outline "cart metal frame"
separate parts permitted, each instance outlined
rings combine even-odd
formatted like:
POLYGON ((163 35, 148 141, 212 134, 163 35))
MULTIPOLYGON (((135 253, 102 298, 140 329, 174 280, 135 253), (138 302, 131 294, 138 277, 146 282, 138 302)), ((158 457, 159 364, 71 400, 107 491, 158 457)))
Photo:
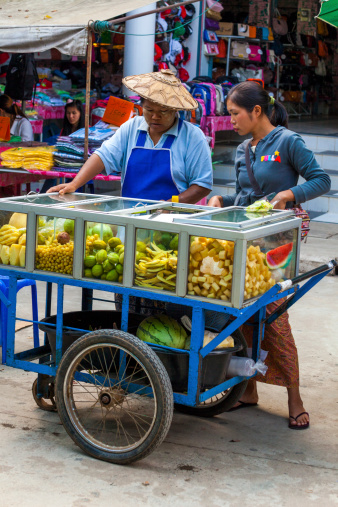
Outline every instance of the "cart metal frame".
MULTIPOLYGON (((248 377, 236 376, 204 392, 200 392, 199 375, 203 358, 215 349, 223 340, 251 318, 253 317, 253 349, 252 356, 255 361, 259 358, 261 342, 264 337, 265 324, 272 322, 293 305, 337 265, 334 260, 303 275, 298 276, 293 279, 277 283, 268 291, 251 304, 241 309, 225 307, 201 300, 186 298, 144 290, 123 287, 119 285, 108 285, 103 283, 71 279, 65 276, 59 276, 37 273, 30 273, 20 270, 0 268, 0 274, 9 277, 9 295, 8 300, 0 291, 0 298, 8 310, 7 366, 54 377, 61 359, 62 351, 64 292, 65 286, 81 287, 85 297, 85 290, 96 290, 123 294, 121 327, 121 331, 128 331, 129 305, 129 297, 133 296, 184 305, 192 308, 193 314, 192 318, 191 347, 189 354, 188 394, 174 393, 174 402, 182 405, 195 406, 243 381, 256 376, 248 377), (42 346, 24 351, 19 353, 15 353, 15 324, 16 320, 34 323, 33 320, 23 319, 16 317, 17 295, 17 279, 28 278, 33 280, 47 282, 46 309, 46 316, 50 310, 50 294, 51 284, 57 284, 56 354, 54 362, 51 358, 51 350, 46 341, 42 346), (204 310, 211 310, 228 314, 232 318, 225 328, 207 345, 203 348, 204 324, 204 310), (277 301, 286 298, 278 310, 266 320, 266 306, 273 301, 277 301), (299 283, 306 280, 305 284, 299 287, 299 283)), ((66 327, 84 333, 89 331, 66 327)))

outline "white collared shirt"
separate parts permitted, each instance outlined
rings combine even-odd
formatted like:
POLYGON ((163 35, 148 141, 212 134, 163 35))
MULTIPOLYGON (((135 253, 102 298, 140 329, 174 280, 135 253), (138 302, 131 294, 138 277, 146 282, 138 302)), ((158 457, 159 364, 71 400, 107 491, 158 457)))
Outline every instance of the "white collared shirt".
POLYGON ((188 122, 184 121, 178 133, 178 117, 170 130, 164 133, 155 147, 154 144, 148 132, 148 125, 143 117, 139 116, 124 123, 112 138, 104 142, 100 148, 94 152, 99 156, 104 164, 107 174, 116 171, 121 171, 122 184, 129 158, 133 148, 135 148, 140 129, 146 131, 147 135, 144 147, 158 149, 162 148, 167 136, 171 134, 176 137, 171 148, 171 157, 173 177, 180 192, 184 191, 194 184, 210 189, 212 189, 212 167, 210 149, 203 133, 199 128, 188 122))

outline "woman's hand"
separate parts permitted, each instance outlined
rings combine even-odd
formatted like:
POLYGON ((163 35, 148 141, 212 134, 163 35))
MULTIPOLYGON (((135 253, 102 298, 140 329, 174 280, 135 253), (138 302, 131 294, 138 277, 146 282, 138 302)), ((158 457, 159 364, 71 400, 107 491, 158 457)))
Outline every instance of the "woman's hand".
POLYGON ((66 183, 60 184, 51 188, 47 190, 47 193, 58 192, 59 192, 60 195, 63 195, 69 193, 74 193, 77 189, 77 187, 72 183, 74 182, 69 182, 71 183, 66 183))
POLYGON ((223 200, 221 196, 215 196, 211 197, 207 204, 208 206, 219 207, 223 207, 223 200))
POLYGON ((295 197, 292 191, 291 190, 287 190, 285 191, 280 192, 271 200, 271 204, 275 205, 274 206, 274 209, 285 209, 286 207, 287 202, 293 202, 295 201, 295 197))

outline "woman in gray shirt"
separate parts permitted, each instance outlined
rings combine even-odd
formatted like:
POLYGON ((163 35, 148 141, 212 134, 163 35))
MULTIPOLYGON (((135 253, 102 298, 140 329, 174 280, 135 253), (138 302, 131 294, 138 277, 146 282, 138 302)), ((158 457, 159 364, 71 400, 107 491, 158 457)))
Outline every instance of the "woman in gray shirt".
MULTIPOLYGON (((260 84, 253 82, 244 82, 231 89, 227 97, 227 106, 234 129, 240 135, 251 135, 252 139, 244 141, 237 149, 235 162, 236 174, 236 194, 222 196, 213 196, 209 201, 208 205, 221 207, 236 205, 247 206, 263 196, 256 195, 251 185, 246 167, 245 154, 248 145, 251 167, 255 177, 264 195, 277 194, 273 199, 275 208, 284 209, 317 197, 329 191, 331 183, 330 178, 319 166, 312 151, 307 148, 302 138, 287 128, 288 117, 284 106, 269 95, 260 84), (300 174, 306 181, 298 186, 300 174)), ((309 427, 309 415, 304 408, 299 389, 299 371, 297 349, 292 334, 287 312, 266 327, 263 348, 269 352, 266 361, 268 368, 266 376, 260 375, 249 381, 247 389, 241 399, 232 410, 258 404, 257 381, 286 387, 288 393, 289 429, 305 429, 309 427)), ((252 326, 245 325, 242 329, 250 347, 252 340, 252 326)), ((268 316, 281 302, 273 302, 266 308, 268 316)))

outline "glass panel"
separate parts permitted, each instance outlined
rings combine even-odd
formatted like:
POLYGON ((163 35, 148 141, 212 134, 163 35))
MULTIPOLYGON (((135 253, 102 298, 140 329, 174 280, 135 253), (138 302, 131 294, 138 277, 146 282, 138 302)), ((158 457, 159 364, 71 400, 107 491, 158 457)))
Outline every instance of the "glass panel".
POLYGON ((38 205, 59 205, 65 203, 70 203, 74 202, 83 201, 96 198, 97 200, 98 196, 97 195, 83 194, 79 194, 73 193, 75 194, 66 194, 62 196, 58 194, 54 195, 29 195, 23 196, 19 199, 15 198, 11 201, 18 203, 22 203, 38 205))
POLYGON ((94 211, 105 212, 105 213, 127 209, 130 209, 134 207, 139 207, 142 209, 143 206, 154 204, 154 202, 146 201, 133 200, 123 199, 117 199, 113 200, 108 200, 103 202, 91 203, 81 203, 72 207, 78 211, 94 211))
POLYGON ((27 214, 10 212, 6 211, 0 211, 0 264, 5 265, 9 265, 21 267, 25 267, 26 253, 26 236, 27 214))
POLYGON ((37 223, 36 253, 35 262, 35 268, 44 271, 48 271, 70 275, 73 273, 74 230, 75 221, 71 219, 57 218, 49 216, 37 216, 37 223))
POLYGON ((234 248, 235 242, 203 237, 191 237, 190 244, 190 256, 188 280, 188 295, 199 296, 227 301, 231 300, 234 248))
POLYGON ((134 284, 141 287, 152 288, 162 290, 174 291, 176 287, 177 257, 178 253, 178 234, 161 231, 141 229, 136 229, 135 273, 134 284))
POLYGON ((253 228, 272 221, 285 220, 290 213, 289 211, 283 212, 279 210, 272 210, 261 213, 256 213, 248 212, 243 208, 234 208, 230 209, 225 209, 224 211, 216 212, 212 212, 202 215, 195 216, 191 218, 192 221, 197 220, 202 223, 207 222, 207 226, 226 227, 236 229, 247 228, 253 228))
POLYGON ((244 300, 247 300, 259 296, 264 293, 277 282, 295 277, 296 271, 297 229, 293 229, 285 232, 278 233, 268 236, 247 242, 247 257, 245 283, 244 300))
POLYGON ((124 247, 125 227, 93 222, 85 222, 86 240, 83 268, 83 276, 87 278, 95 278, 110 281, 116 283, 122 283, 123 279, 124 257, 124 247))

